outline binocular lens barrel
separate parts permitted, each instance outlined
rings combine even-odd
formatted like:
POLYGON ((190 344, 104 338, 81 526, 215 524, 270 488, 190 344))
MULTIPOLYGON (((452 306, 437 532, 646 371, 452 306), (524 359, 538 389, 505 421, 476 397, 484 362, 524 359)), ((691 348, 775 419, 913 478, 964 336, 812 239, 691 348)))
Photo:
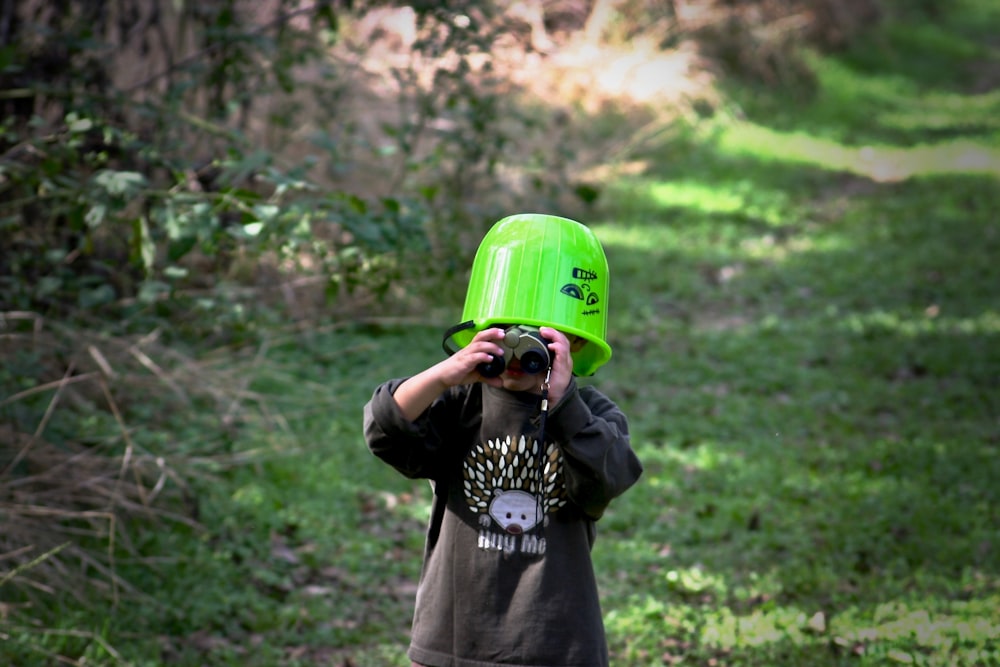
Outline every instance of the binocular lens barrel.
POLYGON ((506 330, 504 339, 500 344, 504 351, 504 355, 496 357, 491 362, 479 364, 476 368, 482 376, 488 378, 497 377, 504 372, 509 360, 517 357, 520 362, 520 369, 526 374, 536 374, 545 370, 551 362, 550 353, 547 347, 548 340, 541 337, 537 330, 515 325, 510 327, 506 330))
POLYGON ((491 378, 500 376, 504 371, 506 367, 506 363, 504 357, 498 357, 487 363, 482 363, 477 366, 477 369, 482 376, 486 378, 491 378))
POLYGON ((533 350, 529 350, 520 357, 521 368, 525 373, 532 374, 536 374, 541 372, 547 368, 548 364, 548 358, 543 356, 539 351, 533 350))

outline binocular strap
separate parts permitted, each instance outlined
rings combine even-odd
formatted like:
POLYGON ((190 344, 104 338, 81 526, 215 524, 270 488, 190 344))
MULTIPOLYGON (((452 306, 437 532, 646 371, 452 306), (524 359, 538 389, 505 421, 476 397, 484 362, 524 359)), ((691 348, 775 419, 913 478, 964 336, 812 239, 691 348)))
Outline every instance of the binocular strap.
MULTIPOLYGON (((551 372, 551 366, 546 370, 546 375, 541 387, 541 395, 540 410, 538 426, 538 432, 536 439, 539 447, 542 452, 546 451, 545 435, 546 421, 548 410, 548 405, 549 383, 551 372)), ((535 472, 537 485, 540 492, 542 491, 545 472, 543 463, 544 457, 539 459, 535 472)), ((542 518, 536 515, 536 522, 542 518)), ((536 514, 538 509, 536 504, 536 514)))

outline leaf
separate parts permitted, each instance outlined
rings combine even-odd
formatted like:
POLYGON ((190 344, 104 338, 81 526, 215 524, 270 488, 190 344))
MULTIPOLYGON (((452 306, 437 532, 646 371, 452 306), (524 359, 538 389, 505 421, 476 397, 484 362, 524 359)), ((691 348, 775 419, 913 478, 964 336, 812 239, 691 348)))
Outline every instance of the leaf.
POLYGON ((87 212, 84 219, 88 227, 93 228, 91 229, 98 227, 105 219, 107 215, 107 206, 102 203, 95 203, 87 212))
POLYGON ((170 290, 170 286, 160 281, 147 280, 140 285, 137 296, 140 302, 148 304, 153 303, 164 295, 169 294, 170 290))
POLYGON ((244 225, 242 229, 245 235, 249 237, 255 237, 259 236, 261 232, 264 228, 264 222, 252 222, 244 225))
POLYGON ((914 660, 913 656, 908 652, 898 649, 890 649, 887 655, 889 659, 902 664, 912 664, 914 660))
MULTIPOLYGON (((281 210, 279 206, 271 204, 258 204, 253 206, 253 213, 261 222, 260 224, 271 221, 279 215, 281 210)), ((257 234, 252 233, 248 231, 252 236, 257 234)))
POLYGON ((316 11, 316 17, 324 21, 328 29, 333 33, 337 33, 339 29, 339 24, 337 15, 333 10, 332 5, 328 0, 318 3, 316 11))
POLYGON ((78 301, 81 308, 91 308, 112 302, 116 295, 114 290, 109 284, 103 284, 91 289, 82 289, 79 294, 78 301))
POLYGON ((352 209, 359 213, 363 214, 367 212, 367 203, 362 199, 356 195, 352 194, 348 196, 347 200, 352 209))
POLYGON ((168 244, 167 253, 167 257, 169 261, 175 262, 185 256, 193 249, 197 242, 197 236, 187 236, 172 241, 168 244))
POLYGON ((819 611, 809 618, 805 625, 804 629, 805 631, 817 634, 822 634, 826 632, 827 626, 826 617, 823 611, 819 611))
POLYGON ((16 62, 17 56, 17 52, 13 46, 5 46, 4 48, 0 48, 0 71, 8 72, 10 67, 16 62))
POLYGON ((43 276, 38 282, 36 286, 36 293, 40 296, 45 296, 50 295, 61 289, 63 281, 59 278, 54 276, 43 276))
POLYGON ((84 133, 93 128, 93 121, 88 118, 77 118, 74 113, 67 116, 67 127, 71 133, 84 133))
POLYGON ((138 172, 128 171, 102 170, 95 175, 93 182, 97 185, 101 187, 110 194, 125 196, 130 195, 147 185, 147 181, 144 175, 138 172))
POLYGON ((146 276, 151 274, 154 266, 156 249, 150 231, 146 216, 141 216, 133 221, 133 261, 138 259, 146 276))

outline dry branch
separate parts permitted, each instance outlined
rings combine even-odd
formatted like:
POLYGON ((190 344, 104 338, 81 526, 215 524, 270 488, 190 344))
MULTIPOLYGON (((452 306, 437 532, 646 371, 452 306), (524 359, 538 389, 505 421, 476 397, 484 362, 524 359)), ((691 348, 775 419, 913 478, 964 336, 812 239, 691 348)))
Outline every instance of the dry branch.
POLYGON ((24 377, 6 387, 0 384, 0 577, 3 598, 31 603, 40 596, 71 596, 86 606, 106 601, 117 604, 122 594, 142 594, 123 579, 117 563, 123 556, 140 565, 153 554, 140 553, 132 533, 168 524, 200 528, 191 513, 189 480, 200 459, 216 458, 219 464, 231 464, 242 455, 205 451, 183 454, 167 449, 154 452, 137 435, 136 420, 143 419, 142 427, 169 431, 171 413, 197 414, 200 409, 221 428, 247 407, 249 378, 234 379, 230 367, 211 368, 161 344, 155 334, 131 338, 102 336, 20 313, 0 315, 0 322, 32 321, 32 330, 5 334, 0 353, 0 365, 30 374, 34 385, 24 390, 24 377), (81 409, 87 415, 105 414, 99 439, 57 433, 52 426, 58 422, 79 423, 81 409), (136 416, 130 409, 156 404, 164 422, 151 424, 149 415, 136 416), (30 353, 38 362, 29 371, 12 363, 30 353))

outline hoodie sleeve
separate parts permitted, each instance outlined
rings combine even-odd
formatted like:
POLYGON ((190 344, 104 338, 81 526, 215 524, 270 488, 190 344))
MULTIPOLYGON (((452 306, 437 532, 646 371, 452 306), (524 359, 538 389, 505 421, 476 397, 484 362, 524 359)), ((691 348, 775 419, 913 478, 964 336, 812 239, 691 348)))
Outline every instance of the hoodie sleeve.
POLYGON ((549 414, 546 427, 547 435, 559 445, 563 454, 567 488, 570 499, 594 520, 600 518, 612 499, 622 494, 638 480, 642 472, 641 463, 631 448, 628 423, 624 414, 616 404, 593 387, 577 388, 575 380, 567 393, 549 414))
POLYGON ((434 401, 428 409, 414 421, 406 420, 392 394, 407 378, 401 378, 388 381, 377 387, 364 409, 364 435, 369 450, 376 456, 409 478, 434 478, 439 470, 446 453, 445 443, 456 441, 452 432, 460 426, 463 403, 462 388, 453 388, 434 401))

